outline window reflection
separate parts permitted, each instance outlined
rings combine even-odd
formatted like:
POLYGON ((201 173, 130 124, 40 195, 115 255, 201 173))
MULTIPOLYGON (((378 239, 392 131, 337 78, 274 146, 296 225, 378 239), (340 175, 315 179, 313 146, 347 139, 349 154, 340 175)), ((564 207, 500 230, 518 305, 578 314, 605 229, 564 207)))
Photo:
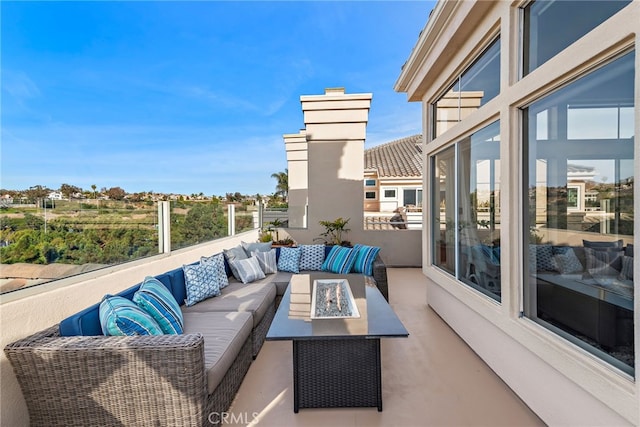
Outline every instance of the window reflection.
POLYGON ((438 187, 434 193, 437 209, 434 230, 438 236, 435 251, 434 263, 449 272, 468 285, 496 300, 500 300, 501 291, 500 216, 500 155, 499 122, 495 122, 435 156, 434 182, 438 187))
POLYGON ((546 327, 602 358, 625 372, 633 373, 634 346, 633 335, 633 216, 634 150, 633 135, 634 53, 629 53, 540 100, 524 109, 525 141, 528 158, 524 165, 528 170, 528 198, 526 205, 529 228, 525 246, 525 314, 546 327))
POLYGON ((539 0, 529 3, 524 9, 524 42, 523 75, 528 74, 620 10, 632 1, 629 0, 620 1, 614 0, 597 1, 593 0, 579 1, 555 0, 539 0))
POLYGON ((499 94, 500 82, 500 38, 496 38, 490 45, 470 67, 461 74, 443 96, 434 103, 434 138, 441 134, 485 104, 499 94))

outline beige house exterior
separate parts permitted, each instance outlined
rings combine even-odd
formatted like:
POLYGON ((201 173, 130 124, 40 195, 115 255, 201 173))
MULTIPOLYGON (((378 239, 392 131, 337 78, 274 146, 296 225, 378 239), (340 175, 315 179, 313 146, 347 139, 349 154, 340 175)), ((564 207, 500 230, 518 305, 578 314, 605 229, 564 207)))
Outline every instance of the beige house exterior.
POLYGON ((401 206, 413 211, 420 211, 422 204, 422 135, 418 134, 376 146, 365 150, 364 155, 364 212, 392 212, 401 206))
MULTIPOLYGON (((583 239, 607 243, 618 238, 626 248, 634 243, 640 224, 626 213, 640 209, 640 196, 633 186, 633 172, 640 170, 638 105, 640 100, 640 1, 612 2, 470 1, 438 1, 401 71, 394 89, 423 106, 424 218, 422 265, 428 280, 428 303, 547 425, 640 425, 640 385, 637 379, 640 366, 640 287, 632 281, 623 308, 603 301, 604 287, 596 287, 603 295, 590 297, 597 307, 626 314, 627 359, 621 364, 619 354, 546 316, 541 301, 547 289, 554 293, 560 286, 536 283, 540 261, 531 261, 531 253, 545 243, 550 247, 582 249, 583 239), (462 250, 474 238, 497 259, 490 284, 482 290, 476 272, 463 269, 469 255, 462 250), (572 218, 589 214, 586 204, 606 194, 615 206, 605 225, 588 231, 582 219, 572 225, 572 218), (482 203, 493 216, 481 221, 478 213, 481 170, 487 171, 492 181, 486 183, 491 198, 482 203), (479 80, 466 91, 463 84, 493 65, 489 78, 496 78, 495 87, 479 80), (612 171, 608 182, 591 189, 584 184, 606 168, 612 171), (577 16, 595 18, 581 30, 577 16), (495 92, 489 96, 477 87, 484 85, 495 92), (605 135, 603 129, 611 125, 612 135, 605 135), (575 29, 575 38, 565 37, 575 29)), ((598 320, 601 314, 595 307, 579 314, 574 301, 582 297, 579 274, 565 283, 577 284, 557 310, 565 316, 581 320, 572 327, 577 328, 594 319, 603 336, 617 335, 598 320)), ((631 258, 636 278, 640 272, 640 265, 631 258)), ((622 322, 615 314, 610 326, 622 322)))
POLYGON ((421 264, 420 250, 421 238, 419 230, 403 230, 401 235, 390 226, 374 229, 366 227, 362 198, 364 183, 366 157, 364 148, 369 109, 373 95, 369 93, 346 93, 345 88, 327 88, 322 95, 304 95, 300 97, 305 127, 297 133, 283 134, 289 173, 289 200, 288 227, 281 233, 286 233, 296 242, 302 244, 318 243, 318 239, 325 230, 319 221, 332 221, 337 218, 349 219, 347 240, 353 243, 359 243, 383 247, 382 258, 388 266, 416 266, 421 264))

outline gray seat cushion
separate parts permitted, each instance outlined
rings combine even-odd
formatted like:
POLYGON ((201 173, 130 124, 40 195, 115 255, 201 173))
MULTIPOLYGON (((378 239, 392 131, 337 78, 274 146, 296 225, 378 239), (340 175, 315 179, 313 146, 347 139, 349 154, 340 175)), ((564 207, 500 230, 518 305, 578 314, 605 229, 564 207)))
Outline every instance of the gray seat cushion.
POLYGON ((250 335, 252 330, 252 315, 247 312, 215 312, 205 313, 189 312, 184 314, 184 334, 191 334, 200 333, 204 338, 204 354, 208 393, 212 394, 237 357, 243 345, 250 335))
POLYGON ((253 327, 258 326, 269 306, 274 304, 276 293, 275 285, 269 281, 260 281, 247 284, 243 284, 231 279, 229 285, 223 289, 221 295, 200 302, 190 307, 182 307, 183 313, 204 312, 231 312, 235 311, 248 312, 253 313, 253 327))

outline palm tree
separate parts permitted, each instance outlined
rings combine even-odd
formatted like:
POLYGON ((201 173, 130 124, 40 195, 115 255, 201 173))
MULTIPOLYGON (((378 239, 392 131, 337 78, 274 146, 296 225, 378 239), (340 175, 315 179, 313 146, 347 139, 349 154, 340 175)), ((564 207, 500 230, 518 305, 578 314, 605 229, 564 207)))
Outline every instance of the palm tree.
POLYGON ((94 184, 92 184, 91 187, 94 195, 94 199, 98 198, 96 196, 96 192, 97 186, 94 184))
POLYGON ((287 199, 288 191, 288 169, 284 169, 286 170, 283 172, 272 173, 271 177, 277 180, 276 190, 275 195, 281 195, 284 201, 288 200, 287 199))

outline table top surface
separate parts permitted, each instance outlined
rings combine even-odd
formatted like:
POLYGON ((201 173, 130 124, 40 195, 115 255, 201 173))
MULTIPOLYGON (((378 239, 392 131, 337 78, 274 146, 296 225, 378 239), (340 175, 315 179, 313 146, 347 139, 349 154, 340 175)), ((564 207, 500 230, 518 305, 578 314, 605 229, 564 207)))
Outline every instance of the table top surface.
POLYGON ((365 338, 408 337, 408 332, 391 307, 375 285, 367 283, 363 275, 338 275, 319 272, 293 275, 266 336, 267 340, 333 339, 340 338, 365 338), (332 279, 336 281, 347 280, 357 309, 353 311, 358 317, 340 318, 312 318, 312 307, 314 280, 332 279))

